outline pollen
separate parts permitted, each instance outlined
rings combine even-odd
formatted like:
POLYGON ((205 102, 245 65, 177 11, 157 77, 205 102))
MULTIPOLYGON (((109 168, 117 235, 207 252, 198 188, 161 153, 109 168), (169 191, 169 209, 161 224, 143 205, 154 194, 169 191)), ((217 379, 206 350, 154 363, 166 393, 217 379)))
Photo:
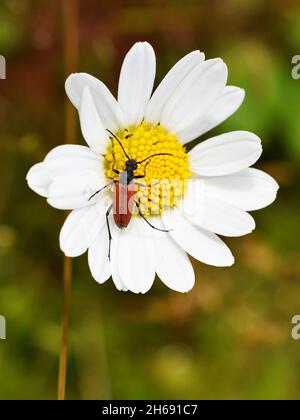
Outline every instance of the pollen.
MULTIPOLYGON (((133 159, 140 163, 134 172, 134 176, 140 176, 133 180, 136 190, 135 200, 139 203, 140 209, 145 216, 150 216, 163 214, 164 210, 172 208, 178 204, 184 195, 186 182, 190 177, 189 160, 184 145, 178 140, 177 136, 168 132, 165 128, 160 125, 153 125, 143 121, 139 126, 132 126, 128 129, 118 131, 114 133, 119 140, 130 159, 133 159), (150 158, 154 153, 159 155, 150 158)), ((111 141, 108 147, 107 152, 104 156, 104 164, 106 176, 110 180, 118 181, 119 175, 114 170, 121 171, 125 170, 125 162, 128 160, 117 140, 111 137, 111 141)))

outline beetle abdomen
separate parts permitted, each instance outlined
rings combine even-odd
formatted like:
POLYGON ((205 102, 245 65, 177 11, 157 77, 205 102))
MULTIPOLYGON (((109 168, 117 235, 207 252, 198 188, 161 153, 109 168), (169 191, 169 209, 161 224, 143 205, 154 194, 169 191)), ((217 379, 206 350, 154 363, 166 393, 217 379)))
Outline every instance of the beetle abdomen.
POLYGON ((131 219, 134 202, 134 198, 135 192, 133 184, 125 185, 118 182, 115 184, 114 199, 114 220, 117 226, 122 229, 127 227, 131 219))

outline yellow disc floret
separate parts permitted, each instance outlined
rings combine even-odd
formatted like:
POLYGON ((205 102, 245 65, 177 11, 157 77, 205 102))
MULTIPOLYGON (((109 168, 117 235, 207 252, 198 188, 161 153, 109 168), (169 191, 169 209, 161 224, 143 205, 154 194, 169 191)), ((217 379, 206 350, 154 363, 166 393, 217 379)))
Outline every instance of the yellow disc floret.
MULTIPOLYGON (((183 144, 179 142, 177 136, 169 133, 166 129, 159 125, 154 125, 144 122, 137 126, 133 126, 128 129, 118 131, 114 133, 123 146, 128 156, 138 162, 143 161, 139 164, 134 174, 136 176, 140 175, 144 177, 132 181, 136 184, 136 199, 139 203, 142 213, 146 216, 161 214, 164 209, 171 208, 177 205, 183 196, 185 187, 185 182, 190 176, 188 156, 183 144), (155 154, 166 154, 156 156, 149 159, 147 158, 155 154)), ((118 180, 119 175, 112 170, 124 171, 127 159, 118 141, 111 137, 111 143, 108 147, 104 162, 106 176, 111 180, 118 180)))

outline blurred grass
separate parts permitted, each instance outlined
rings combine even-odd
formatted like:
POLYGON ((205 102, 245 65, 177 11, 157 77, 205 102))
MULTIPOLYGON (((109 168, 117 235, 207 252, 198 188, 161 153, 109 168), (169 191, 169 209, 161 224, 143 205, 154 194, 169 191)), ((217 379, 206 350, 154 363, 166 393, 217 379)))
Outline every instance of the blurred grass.
MULTIPOLYGON (((99 76, 115 93, 121 60, 132 43, 137 40, 149 40, 156 48, 158 64, 157 82, 177 60, 190 50, 200 48, 210 57, 221 56, 229 66, 229 83, 246 88, 246 99, 241 109, 229 120, 214 130, 212 134, 239 129, 252 130, 263 139, 264 155, 258 166, 273 175, 282 185, 277 202, 256 214, 257 230, 249 236, 226 240, 236 256, 236 264, 231 268, 213 268, 193 261, 197 276, 197 285, 188 295, 171 292, 158 281, 147 296, 118 293, 110 280, 101 287, 91 278, 84 255, 74 261, 69 369, 67 396, 71 398, 263 398, 277 399, 299 398, 300 343, 290 339, 291 317, 300 312, 299 203, 300 120, 299 116, 300 82, 291 78, 291 56, 300 53, 300 9, 296 1, 277 0, 271 3, 260 0, 192 1, 120 1, 110 2, 90 0, 80 3, 80 70, 99 76)), ((2 0, 0 7, 0 53, 7 57, 7 81, 0 81, 0 166, 1 170, 0 231, 0 311, 7 319, 7 341, 0 341, 0 399, 55 398, 56 394, 62 289, 61 279, 62 257, 58 247, 58 235, 64 216, 27 188, 25 177, 27 170, 53 147, 64 142, 63 134, 64 90, 61 27, 58 1, 2 0)))

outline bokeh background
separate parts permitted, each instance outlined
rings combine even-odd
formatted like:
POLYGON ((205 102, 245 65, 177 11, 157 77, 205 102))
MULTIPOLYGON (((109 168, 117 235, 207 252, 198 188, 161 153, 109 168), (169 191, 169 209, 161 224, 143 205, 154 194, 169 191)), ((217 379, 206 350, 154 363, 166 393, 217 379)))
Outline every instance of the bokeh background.
MULTIPOLYGON (((200 49, 210 58, 221 56, 229 66, 229 83, 243 87, 247 93, 243 106, 234 116, 214 130, 213 134, 238 129, 252 130, 263 139, 264 154, 257 167, 268 171, 281 185, 277 202, 270 207, 256 213, 257 228, 251 235, 226 240, 236 256, 236 264, 230 268, 215 268, 193 261, 198 281, 190 293, 182 295, 169 290, 157 280, 150 292, 144 296, 118 292, 110 281, 101 286, 91 278, 85 256, 75 259, 71 302, 70 339, 67 399, 115 398, 122 399, 181 398, 298 399, 300 395, 300 343, 291 339, 291 317, 300 313, 299 203, 300 121, 300 81, 291 77, 291 57, 300 53, 300 6, 297 0, 212 0, 208 1, 186 0, 111 1, 81 0, 79 4, 79 69, 101 78, 115 93, 122 59, 134 41, 149 40, 157 52, 158 81, 178 59, 191 50, 200 49)), ((31 165, 41 160, 49 150, 65 141, 65 108, 64 77, 66 56, 62 15, 62 0, 2 0, 0 6, 0 53, 7 59, 7 79, 0 82, 0 312, 7 319, 7 341, 0 340, 0 399, 56 399, 62 296, 62 255, 58 246, 58 236, 65 214, 48 206, 46 201, 28 189, 24 178, 31 165)), ((77 122, 78 142, 82 140, 77 122)))

